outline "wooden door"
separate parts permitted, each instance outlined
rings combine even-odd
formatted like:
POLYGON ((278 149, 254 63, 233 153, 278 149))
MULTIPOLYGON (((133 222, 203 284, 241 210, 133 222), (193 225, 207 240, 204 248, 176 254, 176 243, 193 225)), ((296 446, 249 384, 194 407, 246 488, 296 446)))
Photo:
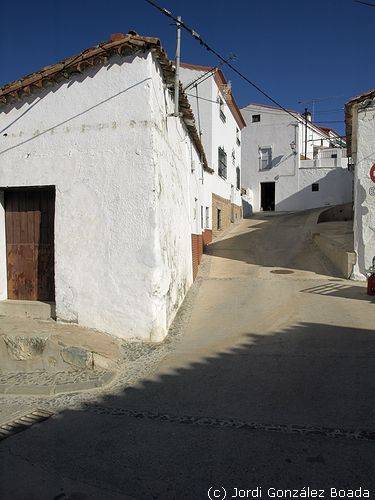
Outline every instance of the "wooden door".
POLYGON ((5 191, 7 262, 8 290, 8 298, 18 300, 29 300, 54 301, 54 224, 55 194, 54 189, 47 188, 43 189, 18 189, 5 191))

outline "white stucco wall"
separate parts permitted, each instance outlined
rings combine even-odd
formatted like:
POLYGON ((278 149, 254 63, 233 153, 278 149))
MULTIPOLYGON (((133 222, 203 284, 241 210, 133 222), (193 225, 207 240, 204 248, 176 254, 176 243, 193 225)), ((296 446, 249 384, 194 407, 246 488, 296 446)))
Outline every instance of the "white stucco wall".
MULTIPOLYGON (((250 105, 241 110, 247 123, 247 127, 243 130, 242 143, 243 186, 251 189, 253 196, 253 211, 261 211, 261 182, 275 182, 275 211, 295 211, 350 202, 352 198, 353 175, 347 170, 345 162, 341 168, 341 162, 337 168, 304 168, 304 161, 300 159, 300 154, 304 154, 304 125, 285 112, 276 109, 254 105, 250 105), (259 147, 272 147, 272 169, 260 170, 259 147), (261 114, 260 122, 252 122, 252 114, 261 114), (319 191, 312 191, 312 184, 319 182, 319 191), (296 143, 296 154, 292 152, 291 143, 296 143)), ((312 158, 313 151, 311 139, 319 139, 319 146, 321 135, 317 132, 308 130, 308 153, 312 158)), ((328 146, 330 141, 323 141, 323 145, 328 146)))
POLYGON ((287 114, 276 110, 256 107, 250 105, 241 110, 247 125, 242 134, 242 166, 243 186, 251 189, 253 196, 253 210, 257 213, 260 209, 261 202, 260 195, 260 183, 265 182, 275 182, 275 210, 292 210, 288 201, 298 190, 298 155, 294 154, 290 146, 293 141, 298 144, 299 138, 297 121, 287 114), (272 169, 260 171, 259 147, 268 147, 272 147, 272 169), (261 114, 261 122, 252 123, 252 114, 261 114))
MULTIPOLYGON (((202 139, 209 166, 214 169, 214 174, 205 174, 204 178, 206 206, 211 206, 211 197, 212 193, 231 201, 241 207, 241 190, 237 189, 236 172, 236 167, 241 167, 241 146, 236 143, 236 129, 239 128, 239 137, 241 141, 241 131, 234 117, 212 75, 203 82, 188 90, 188 97, 195 116, 196 122, 200 127, 202 134, 202 139), (223 147, 227 155, 227 180, 218 175, 218 147, 223 147), (217 99, 219 95, 224 102, 224 111, 226 118, 225 122, 221 119, 217 99), (235 163, 232 162, 232 151, 235 151, 235 163)), ((187 68, 181 68, 181 80, 185 86, 206 72, 187 68)))
MULTIPOLYGON (((56 187, 55 228, 55 266, 56 312, 59 319, 104 331, 119 337, 159 341, 163 338, 185 291, 192 282, 189 201, 190 191, 181 192, 173 186, 184 186, 191 170, 183 135, 180 119, 165 117, 165 105, 160 76, 156 73, 152 55, 125 58, 113 57, 106 66, 94 68, 46 91, 32 96, 15 107, 0 109, 0 188, 11 187, 52 185, 56 187), (178 142, 175 149, 168 147, 168 142, 178 142)), ((0 297, 6 294, 4 279, 6 262, 3 254, 0 263, 0 297)), ((0 213, 0 249, 4 244, 2 237, 3 213, 0 213)))
POLYGON ((358 110, 357 151, 355 162, 354 195, 354 245, 357 256, 357 262, 354 268, 353 277, 356 279, 364 280, 366 276, 365 272, 372 264, 372 260, 375 255, 375 196, 370 195, 369 188, 375 188, 375 184, 371 180, 369 173, 372 166, 375 162, 375 100, 359 104, 358 110))
POLYGON ((172 116, 174 111, 174 104, 169 92, 165 90, 160 70, 156 65, 151 65, 153 90, 151 95, 152 117, 154 125, 152 133, 156 204, 156 228, 155 239, 157 260, 154 279, 155 317, 163 310, 164 323, 156 341, 162 339, 166 327, 168 328, 193 281, 191 234, 201 234, 200 217, 200 206, 203 202, 202 166, 197 152, 181 119, 172 116))

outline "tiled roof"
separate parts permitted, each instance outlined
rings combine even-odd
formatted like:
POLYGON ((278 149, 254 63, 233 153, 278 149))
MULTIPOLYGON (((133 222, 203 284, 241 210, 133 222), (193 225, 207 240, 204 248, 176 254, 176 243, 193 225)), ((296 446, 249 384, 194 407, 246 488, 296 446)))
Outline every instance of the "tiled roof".
MULTIPOLYGON (((110 40, 89 48, 74 56, 66 58, 58 63, 45 67, 38 71, 3 86, 0 90, 0 105, 12 106, 29 95, 52 87, 61 81, 68 80, 77 73, 82 73, 89 67, 106 64, 109 58, 114 55, 126 56, 139 51, 152 51, 160 64, 165 82, 173 88, 175 69, 161 45, 160 40, 156 38, 140 36, 133 31, 127 34, 118 33, 111 36, 110 40)), ((180 84, 179 103, 179 109, 190 136, 200 155, 203 166, 209 172, 214 171, 208 166, 205 153, 195 125, 194 116, 187 97, 180 84)))
MULTIPOLYGON (((186 63, 181 63, 181 67, 198 71, 207 72, 212 71, 216 83, 219 88, 229 85, 222 71, 218 67, 204 66, 186 63)), ((228 94, 228 92, 224 94, 224 97, 230 110, 238 125, 241 130, 247 125, 238 106, 234 98, 232 93, 228 94)))

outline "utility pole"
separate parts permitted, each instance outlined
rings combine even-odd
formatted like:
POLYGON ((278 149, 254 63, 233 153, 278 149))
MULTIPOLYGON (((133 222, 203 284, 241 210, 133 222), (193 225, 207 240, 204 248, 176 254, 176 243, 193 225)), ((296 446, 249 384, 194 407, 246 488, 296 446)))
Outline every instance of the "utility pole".
POLYGON ((308 110, 309 109, 305 108, 305 161, 307 158, 307 128, 308 114, 308 110))
POLYGON ((175 93, 174 98, 175 96, 174 111, 174 116, 179 116, 179 88, 180 80, 179 76, 180 72, 180 58, 181 36, 181 26, 180 22, 182 17, 178 15, 176 25, 176 47, 175 64, 176 68, 175 69, 175 93))

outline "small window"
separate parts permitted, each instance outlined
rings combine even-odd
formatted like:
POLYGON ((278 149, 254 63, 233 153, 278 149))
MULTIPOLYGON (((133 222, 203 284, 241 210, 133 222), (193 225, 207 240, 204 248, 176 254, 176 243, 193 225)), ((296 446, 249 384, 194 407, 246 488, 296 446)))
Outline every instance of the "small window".
POLYGON ((331 153, 331 158, 337 159, 337 153, 333 153, 332 155, 331 153))
POLYGON ((223 148, 219 147, 218 150, 218 175, 225 179, 227 178, 227 155, 224 150, 223 148))
POLYGON ((315 192, 319 191, 319 185, 318 183, 314 183, 313 185, 312 183, 312 191, 315 192))
POLYGON ((272 166, 272 148, 270 147, 260 147, 259 150, 260 165, 259 169, 262 170, 266 170, 271 168, 272 166))
POLYGON ((240 132, 238 128, 236 126, 236 142, 239 147, 241 143, 240 138, 240 132))
POLYGON ((206 207, 205 212, 205 227, 208 228, 209 228, 209 207, 206 207))
POLYGON ((224 103, 223 99, 219 96, 218 98, 219 108, 220 117, 223 122, 226 122, 226 117, 224 111, 224 103))
POLYGON ((217 209, 217 228, 218 230, 221 229, 222 225, 221 214, 221 209, 217 209))
POLYGON ((236 186, 238 190, 240 189, 241 179, 240 167, 237 166, 236 171, 236 186))
POLYGON ((204 208, 205 207, 201 206, 201 227, 203 230, 204 226, 204 208))
POLYGON ((255 123, 260 122, 260 114, 254 114, 256 115, 252 115, 252 122, 255 123))

